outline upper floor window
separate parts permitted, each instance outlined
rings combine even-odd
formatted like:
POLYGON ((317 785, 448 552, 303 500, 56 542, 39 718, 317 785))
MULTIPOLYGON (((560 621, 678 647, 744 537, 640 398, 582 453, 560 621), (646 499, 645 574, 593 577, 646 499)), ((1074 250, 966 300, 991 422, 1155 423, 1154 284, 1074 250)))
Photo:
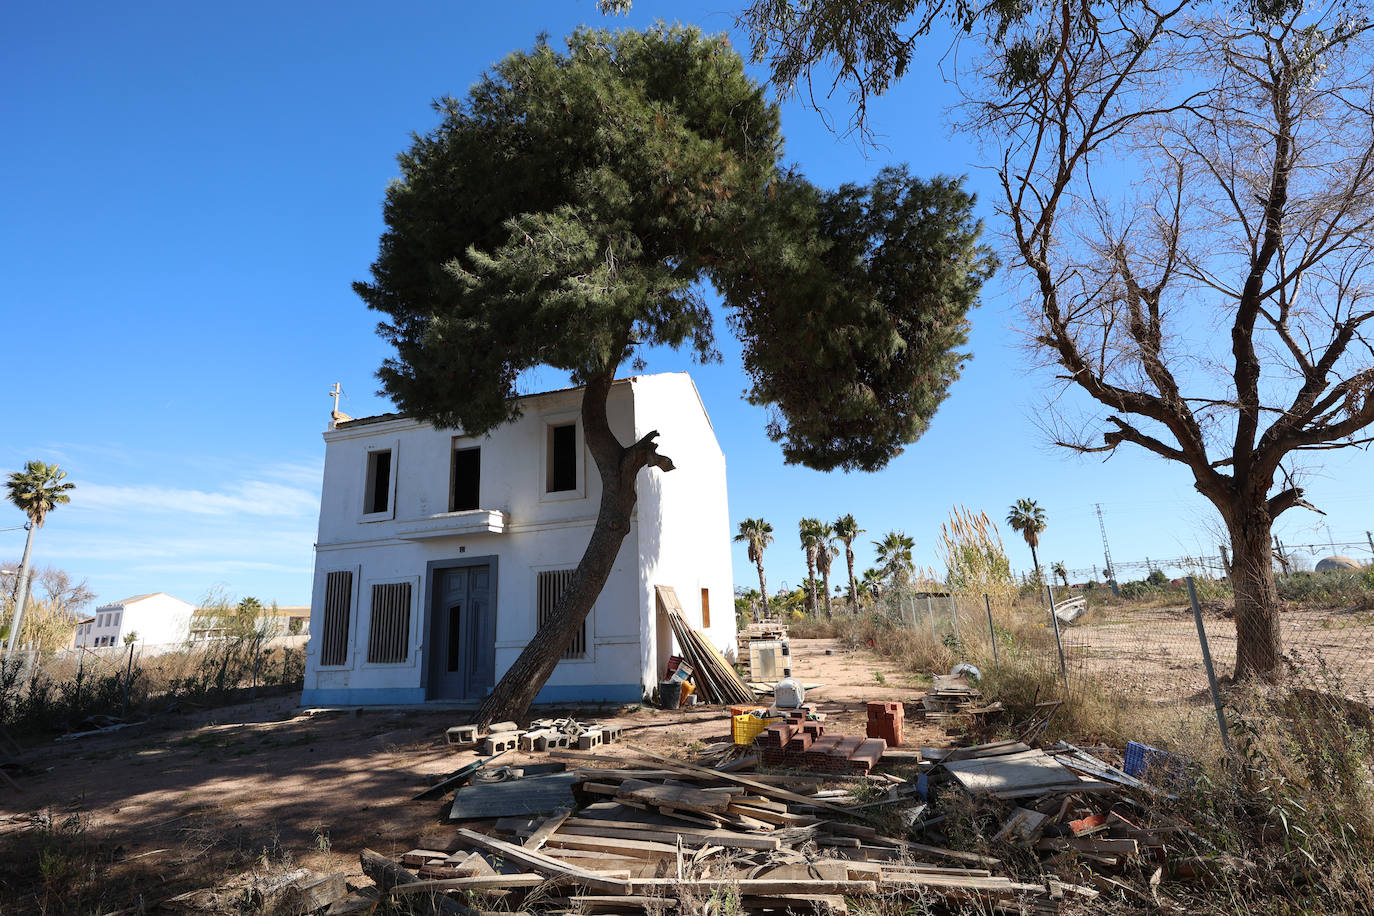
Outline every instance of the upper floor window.
POLYGON ((577 444, 576 423, 548 426, 548 443, 546 492, 557 492, 573 491, 578 489, 577 444))
POLYGON ((387 512, 390 507, 392 453, 390 449, 369 452, 367 458, 366 487, 364 498, 364 510, 367 515, 387 512))
POLYGON ((452 455, 451 476, 450 511, 454 512, 480 509, 480 465, 481 449, 474 447, 455 448, 452 455))

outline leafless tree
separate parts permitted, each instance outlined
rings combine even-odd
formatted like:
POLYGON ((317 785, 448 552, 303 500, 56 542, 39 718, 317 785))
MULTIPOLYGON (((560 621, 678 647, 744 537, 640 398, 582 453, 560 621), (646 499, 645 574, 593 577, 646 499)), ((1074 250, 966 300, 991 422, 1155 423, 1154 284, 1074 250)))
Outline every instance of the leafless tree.
POLYGON ((1063 392, 1087 393, 1097 411, 1057 443, 1081 452, 1110 452, 1129 444, 1189 468, 1197 490, 1217 508, 1231 541, 1238 641, 1237 676, 1270 676, 1281 664, 1282 642, 1270 544, 1272 523, 1284 511, 1308 504, 1297 476, 1305 452, 1367 444, 1374 417, 1374 303, 1374 63, 1368 22, 1347 16, 1340 4, 1319 9, 1286 7, 1275 15, 1185 3, 1161 7, 1138 2, 1062 3, 984 37, 999 53, 982 56, 978 75, 961 75, 967 120, 996 152, 1003 227, 1013 260, 1023 269, 1031 347, 1055 371, 1063 392))

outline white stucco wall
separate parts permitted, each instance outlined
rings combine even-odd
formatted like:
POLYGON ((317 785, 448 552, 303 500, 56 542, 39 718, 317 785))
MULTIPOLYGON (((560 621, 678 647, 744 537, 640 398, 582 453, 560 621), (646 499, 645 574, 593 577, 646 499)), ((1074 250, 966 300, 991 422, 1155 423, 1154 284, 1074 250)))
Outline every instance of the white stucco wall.
MULTIPOLYGON (((522 398, 523 418, 476 440, 403 418, 351 424, 325 434, 326 454, 304 698, 306 704, 422 702, 427 696, 428 564, 489 558, 496 575, 495 677, 502 675, 536 631, 536 578, 540 571, 575 567, 594 526, 600 494, 599 479, 579 435, 579 487, 570 493, 546 493, 547 427, 579 420, 580 389, 522 398), (411 582, 410 650, 403 664, 371 664, 366 661, 373 584, 411 582), (347 659, 341 666, 320 666, 326 575, 340 569, 354 572, 347 659), (455 436, 459 447, 481 447, 480 513, 447 513, 455 436), (393 491, 386 513, 364 514, 368 452, 391 448, 393 491)), ((640 472, 640 509, 588 622, 588 657, 561 661, 540 697, 549 700, 637 699, 658 680, 651 663, 655 609, 652 584, 674 584, 694 623, 700 623, 700 588, 711 589, 713 640, 723 647, 733 642, 734 621, 723 457, 689 376, 639 376, 614 385, 607 405, 613 430, 627 444, 652 427, 663 431, 663 448, 680 470, 640 472), (647 505, 667 538, 653 537, 646 553, 640 521, 647 505)))
POLYGON ((94 647, 102 637, 108 637, 106 644, 123 645, 124 639, 131 633, 136 635, 135 642, 141 646, 177 646, 188 640, 190 622, 196 606, 164 593, 155 593, 134 601, 113 603, 96 608, 91 613, 95 621, 88 632, 79 633, 74 642, 77 647, 94 647))
POLYGON ((636 403, 636 438, 658 429, 660 452, 673 460, 676 469, 670 473, 642 472, 638 482, 639 516, 644 534, 640 537, 641 675, 648 686, 662 679, 667 655, 680 651, 667 632, 656 634, 657 610, 655 586, 672 586, 690 623, 699 628, 729 659, 734 656, 736 631, 725 460, 696 387, 686 373, 638 376, 631 381, 636 403), (702 628, 702 589, 709 592, 711 627, 702 628))

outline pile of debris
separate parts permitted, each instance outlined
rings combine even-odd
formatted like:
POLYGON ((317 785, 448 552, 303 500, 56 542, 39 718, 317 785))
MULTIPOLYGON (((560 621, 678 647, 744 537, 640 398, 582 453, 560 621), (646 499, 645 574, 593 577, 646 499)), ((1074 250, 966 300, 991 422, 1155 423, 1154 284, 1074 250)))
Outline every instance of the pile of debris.
POLYGON ((846 911, 846 898, 880 895, 948 901, 1013 912, 1057 912, 1065 897, 1092 898, 1099 892, 1070 881, 1019 881, 998 872, 999 859, 913 839, 939 819, 921 821, 929 806, 920 801, 915 782, 891 774, 878 779, 891 796, 860 805, 846 789, 822 790, 823 783, 853 777, 721 772, 628 746, 637 761, 560 751, 552 755, 584 765, 564 775, 573 800, 544 817, 506 816, 481 831, 457 826, 451 834, 428 835, 398 863, 364 850, 361 863, 377 887, 354 895, 359 907, 388 897, 434 895, 432 912, 474 912, 445 894, 460 891, 500 900, 484 908, 549 913, 616 911, 707 911, 735 898, 744 912, 846 911), (873 815, 894 800, 908 811, 910 828, 892 836, 873 815))
MULTIPOLYGON (((1002 706, 999 702, 983 705, 981 692, 971 683, 969 674, 960 672, 956 669, 956 673, 932 676, 932 687, 922 699, 923 714, 926 719, 935 720, 982 715, 1002 711, 1002 706)), ((971 666, 958 666, 966 669, 971 666)))
POLYGON ((792 769, 866 776, 888 747, 883 738, 826 734, 823 721, 809 721, 806 710, 790 712, 788 717, 769 726, 756 739, 761 762, 765 765, 792 769))

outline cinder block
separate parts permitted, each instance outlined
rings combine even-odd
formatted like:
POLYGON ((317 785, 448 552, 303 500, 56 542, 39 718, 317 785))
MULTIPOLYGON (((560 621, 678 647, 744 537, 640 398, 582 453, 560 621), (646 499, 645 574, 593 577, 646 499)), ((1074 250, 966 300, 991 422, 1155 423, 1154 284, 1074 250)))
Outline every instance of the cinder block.
POLYGON ((602 736, 603 743, 609 743, 621 740, 623 733, 623 726, 608 726, 602 725, 600 729, 602 736))
POLYGON ((589 750, 603 744, 603 731, 600 729, 595 729, 583 733, 577 737, 577 749, 582 750, 589 750))
POLYGON ((452 745, 460 745, 475 744, 478 739, 478 731, 475 725, 453 726, 446 731, 447 742, 452 745))
POLYGON ((488 732, 493 735, 498 733, 519 731, 518 725, 512 721, 505 721, 491 724, 488 728, 488 732))
POLYGON ((548 730, 539 733, 535 738, 533 745, 533 751, 543 752, 553 748, 569 748, 572 743, 572 738, 565 733, 548 730))
POLYGON ((526 752, 530 752, 538 750, 544 750, 545 748, 539 746, 538 742, 553 733, 543 729, 521 732, 518 743, 519 750, 526 752))
POLYGON ((517 748, 520 732, 503 732, 488 736, 483 743, 482 754, 488 756, 517 748))

